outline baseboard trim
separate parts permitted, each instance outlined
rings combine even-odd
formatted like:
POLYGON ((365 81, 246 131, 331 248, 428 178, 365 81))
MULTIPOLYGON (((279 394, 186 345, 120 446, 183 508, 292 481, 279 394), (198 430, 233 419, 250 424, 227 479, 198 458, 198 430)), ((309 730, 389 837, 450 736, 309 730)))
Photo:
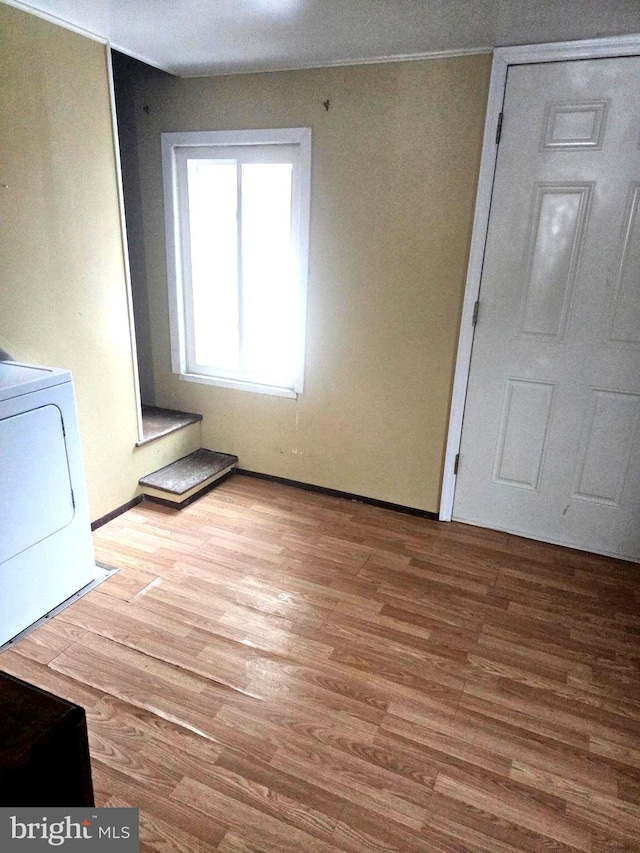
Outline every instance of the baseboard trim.
POLYGON ((94 531, 140 503, 142 502, 144 496, 140 495, 138 496, 101 517, 91 523, 91 530, 94 531))
POLYGON ((431 520, 438 520, 438 513, 423 510, 342 491, 267 474, 237 468, 235 474, 274 482, 308 491, 361 503, 401 513, 431 520))
POLYGON ((183 503, 178 505, 170 501, 146 495, 140 495, 115 509, 91 523, 91 530, 94 531, 116 518, 120 515, 144 501, 155 503, 173 509, 181 509, 189 505, 235 474, 274 482, 312 492, 342 499, 361 503, 421 518, 432 520, 438 520, 438 514, 434 512, 423 510, 342 491, 277 476, 236 468, 223 477, 217 480, 204 490, 194 495, 183 503))

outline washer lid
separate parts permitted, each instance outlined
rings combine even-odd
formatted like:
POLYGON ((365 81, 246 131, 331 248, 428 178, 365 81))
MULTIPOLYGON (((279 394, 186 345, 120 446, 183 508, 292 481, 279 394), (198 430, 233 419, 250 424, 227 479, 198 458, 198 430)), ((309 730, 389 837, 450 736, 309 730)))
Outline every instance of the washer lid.
POLYGON ((71 375, 68 370, 39 366, 29 365, 8 361, 0 362, 0 401, 5 400, 36 391, 41 389, 71 381, 71 375))

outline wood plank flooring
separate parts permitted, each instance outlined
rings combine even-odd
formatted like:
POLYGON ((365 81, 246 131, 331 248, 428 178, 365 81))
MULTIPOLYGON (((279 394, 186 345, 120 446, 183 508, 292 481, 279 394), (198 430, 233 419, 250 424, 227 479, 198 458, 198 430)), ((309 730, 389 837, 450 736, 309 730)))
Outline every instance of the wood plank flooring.
POLYGON ((640 850, 640 566, 456 524, 442 524, 238 475, 181 512, 142 503, 95 533, 96 558, 121 568, 120 573, 0 656, 1 668, 86 707, 97 805, 141 807, 141 850, 237 853, 370 853, 550 853, 629 853, 640 850))

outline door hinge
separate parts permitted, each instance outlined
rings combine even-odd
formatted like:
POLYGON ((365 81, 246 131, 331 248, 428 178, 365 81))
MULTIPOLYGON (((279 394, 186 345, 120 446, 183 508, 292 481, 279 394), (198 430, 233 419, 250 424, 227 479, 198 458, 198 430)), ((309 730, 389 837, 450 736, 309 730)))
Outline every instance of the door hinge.
POLYGON ((475 327, 477 323, 478 319, 479 307, 479 300, 476 300, 473 311, 472 321, 472 325, 475 327))
POLYGON ((503 112, 500 112, 499 114, 496 131, 496 145, 499 145, 501 139, 503 122, 503 112))
POLYGON ((461 454, 457 453, 455 458, 453 472, 455 477, 456 475, 457 477, 459 467, 460 455, 461 454))

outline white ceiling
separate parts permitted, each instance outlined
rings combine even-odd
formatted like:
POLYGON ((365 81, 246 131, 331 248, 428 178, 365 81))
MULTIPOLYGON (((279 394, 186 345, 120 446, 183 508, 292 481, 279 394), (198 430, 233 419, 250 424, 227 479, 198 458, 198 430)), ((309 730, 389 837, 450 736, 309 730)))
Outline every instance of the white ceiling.
POLYGON ((25 0, 5 0, 13 5, 41 11, 107 40, 119 50, 175 74, 189 76, 333 65, 445 52, 468 52, 506 45, 567 40, 640 32, 640 0, 25 0))

